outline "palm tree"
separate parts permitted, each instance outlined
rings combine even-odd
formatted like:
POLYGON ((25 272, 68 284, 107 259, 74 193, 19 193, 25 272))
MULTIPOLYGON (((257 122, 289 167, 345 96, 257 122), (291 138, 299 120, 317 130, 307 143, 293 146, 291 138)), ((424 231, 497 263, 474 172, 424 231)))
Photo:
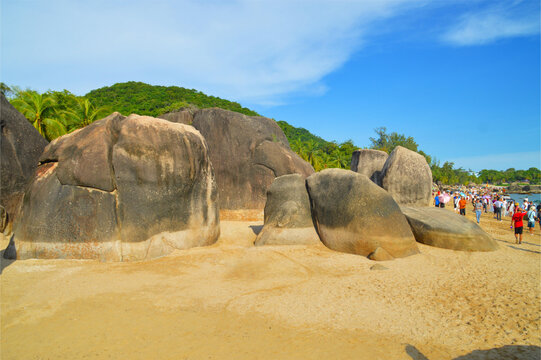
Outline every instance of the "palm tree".
POLYGON ((304 150, 305 148, 304 155, 306 156, 305 161, 309 162, 312 166, 313 166, 314 170, 318 171, 322 169, 322 162, 321 155, 322 153, 317 144, 314 140, 308 140, 308 141, 304 143, 304 150))
POLYGON ((11 102, 13 106, 27 118, 43 137, 50 141, 62 135, 66 134, 66 128, 62 118, 56 109, 56 102, 54 98, 47 94, 40 94, 35 91, 29 90, 22 91, 17 91, 15 98, 11 102))
POLYGON ((110 112, 108 108, 104 107, 96 107, 86 98, 76 98, 75 105, 70 109, 64 110, 63 113, 70 123, 70 132, 79 128, 84 127, 101 118, 105 116, 110 112))

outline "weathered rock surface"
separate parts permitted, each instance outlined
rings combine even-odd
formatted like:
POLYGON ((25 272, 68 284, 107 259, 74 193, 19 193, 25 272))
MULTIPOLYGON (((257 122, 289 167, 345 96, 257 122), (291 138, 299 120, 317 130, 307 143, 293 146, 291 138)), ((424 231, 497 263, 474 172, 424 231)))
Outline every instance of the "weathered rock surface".
POLYGON ((541 193, 541 185, 522 185, 515 182, 510 184, 507 189, 509 193, 530 194, 532 193, 535 194, 541 193))
POLYGON ((209 155, 215 171, 218 188, 220 209, 232 210, 243 209, 256 209, 263 210, 266 198, 266 191, 272 183, 275 177, 295 173, 307 176, 314 172, 313 168, 290 149, 286 137, 274 120, 257 116, 248 116, 234 112, 216 108, 198 110, 194 116, 193 125, 206 139, 209 149, 209 155))
POLYGON ((373 181, 378 184, 381 171, 389 155, 386 152, 377 150, 369 149, 360 149, 353 152, 352 156, 351 165, 351 170, 358 173, 365 175, 373 181))
POLYGON ((422 155, 398 145, 389 156, 384 165, 380 175, 378 184, 390 193, 398 204, 406 206, 429 206, 431 202, 432 180, 432 176, 431 169, 422 155))
POLYGON ((7 217, 10 222, 15 218, 21 203, 25 188, 30 180, 34 172, 38 165, 38 160, 44 149, 48 143, 24 116, 15 109, 7 100, 3 94, 0 95, 0 203, 5 209, 7 213, 7 217))
POLYGON ((5 209, 1 204, 0 207, 0 232, 4 232, 4 231, 6 228, 8 220, 8 215, 5 209))
POLYGON ((267 192, 267 199, 264 211, 264 226, 255 241, 255 246, 264 245, 297 245, 302 244, 307 245, 321 243, 314 227, 311 215, 310 202, 306 188, 304 177, 298 174, 282 175, 275 179, 267 192))
POLYGON ((402 211, 406 217, 417 241, 424 244, 447 249, 470 251, 492 251, 498 249, 497 243, 484 231, 475 223, 453 212, 430 207, 423 208, 401 207, 402 211))
POLYGON ((188 109, 182 109, 182 110, 166 113, 159 116, 157 117, 159 118, 167 120, 172 122, 184 124, 189 125, 191 125, 193 121, 193 112, 195 111, 188 109))
POLYGON ((363 175, 351 171, 338 169, 328 169, 312 175, 306 179, 307 186, 312 208, 312 214, 317 231, 321 240, 325 245, 333 250, 366 256, 374 260, 386 260, 415 254, 419 252, 413 234, 405 217, 401 212, 399 207, 390 195, 363 175))
POLYGON ((35 175, 24 197, 21 219, 15 225, 14 242, 18 258, 77 258, 121 261, 146 259, 164 255, 174 250, 211 244, 217 240, 219 233, 219 224, 216 186, 204 139, 193 127, 154 118, 132 115, 127 118, 116 113, 73 133, 54 140, 45 150, 35 175))

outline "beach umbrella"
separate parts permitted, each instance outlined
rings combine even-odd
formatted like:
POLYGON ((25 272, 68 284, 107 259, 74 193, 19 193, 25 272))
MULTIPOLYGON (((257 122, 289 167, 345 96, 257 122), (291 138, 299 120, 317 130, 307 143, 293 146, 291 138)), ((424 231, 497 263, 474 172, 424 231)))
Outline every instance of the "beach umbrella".
POLYGON ((442 195, 442 198, 444 198, 439 200, 444 203, 444 204, 449 202, 451 198, 452 197, 448 194, 446 193, 442 195))

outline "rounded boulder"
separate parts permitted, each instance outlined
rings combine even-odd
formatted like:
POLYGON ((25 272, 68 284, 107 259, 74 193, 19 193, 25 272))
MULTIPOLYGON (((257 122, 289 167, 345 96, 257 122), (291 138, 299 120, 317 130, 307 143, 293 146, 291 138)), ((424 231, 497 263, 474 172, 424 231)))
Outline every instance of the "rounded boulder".
POLYGON ((255 246, 266 245, 306 245, 319 244, 320 242, 314 227, 311 215, 310 202, 305 184, 305 178, 298 174, 291 174, 276 178, 267 192, 267 199, 264 211, 264 226, 255 241, 255 246))
POLYGON ((311 203, 312 214, 317 231, 322 242, 328 247, 333 250, 365 256, 374 260, 385 260, 412 255, 419 252, 415 239, 407 221, 397 204, 389 194, 365 176, 348 170, 334 169, 328 169, 312 175, 306 179, 307 188, 311 203))
POLYGON ((4 208, 7 215, 7 222, 11 223, 17 217, 22 200, 25 188, 31 179, 37 167, 40 156, 48 143, 24 116, 13 107, 8 101, 3 94, 0 94, 0 203, 4 208))
POLYGON ((174 250, 213 244, 219 236, 219 224, 216 186, 205 140, 193 127, 144 116, 132 115, 126 118, 117 112, 108 117, 54 141, 46 148, 34 177, 24 197, 21 217, 14 227, 14 244, 18 258, 61 258, 94 259, 120 261, 148 259, 168 254, 174 250))
POLYGON ((453 212, 431 207, 419 208, 405 207, 401 207, 402 212, 406 217, 410 225, 416 240, 421 243, 432 246, 448 249, 466 251, 493 251, 498 249, 498 246, 494 239, 483 230, 474 222, 453 212))
POLYGON ((383 151, 370 149, 360 149, 353 152, 352 156, 351 165, 351 170, 358 173, 365 175, 378 185, 379 182, 379 178, 382 169, 388 157, 387 153, 383 151))
POLYGON ((275 178, 283 175, 297 173, 306 177, 314 172, 313 168, 290 149, 286 136, 274 120, 259 116, 248 116, 234 112, 216 108, 198 110, 194 115, 193 126, 201 132, 209 145, 209 155, 214 167, 218 189, 220 210, 255 210, 262 212, 265 206, 266 193, 275 178))
POLYGON ((378 184, 390 193, 398 204, 406 206, 419 206, 421 207, 430 205, 432 198, 432 172, 425 158, 421 155, 415 152, 400 146, 397 146, 388 157, 382 169, 378 180, 378 184))

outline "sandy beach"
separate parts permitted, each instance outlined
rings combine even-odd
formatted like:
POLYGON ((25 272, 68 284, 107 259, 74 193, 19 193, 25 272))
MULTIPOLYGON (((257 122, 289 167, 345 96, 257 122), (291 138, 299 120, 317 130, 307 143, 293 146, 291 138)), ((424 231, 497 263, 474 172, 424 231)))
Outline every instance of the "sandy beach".
MULTIPOLYGON (((2 259, 1 290, 1 359, 10 359, 471 359, 538 359, 540 355, 541 271, 541 239, 538 227, 533 237, 525 233, 523 245, 515 245, 509 218, 499 223, 489 214, 483 214, 481 226, 499 242, 500 250, 488 253, 474 253, 445 250, 419 244, 421 254, 391 261, 375 262, 359 256, 335 252, 323 246, 275 246, 253 247, 253 242, 263 222, 222 221, 220 240, 214 246, 178 251, 169 256, 142 262, 120 263, 74 260, 35 260, 11 261, 2 259)), ((467 218, 474 219, 469 204, 467 218)), ((3 238, 2 249, 8 244, 3 238)))

